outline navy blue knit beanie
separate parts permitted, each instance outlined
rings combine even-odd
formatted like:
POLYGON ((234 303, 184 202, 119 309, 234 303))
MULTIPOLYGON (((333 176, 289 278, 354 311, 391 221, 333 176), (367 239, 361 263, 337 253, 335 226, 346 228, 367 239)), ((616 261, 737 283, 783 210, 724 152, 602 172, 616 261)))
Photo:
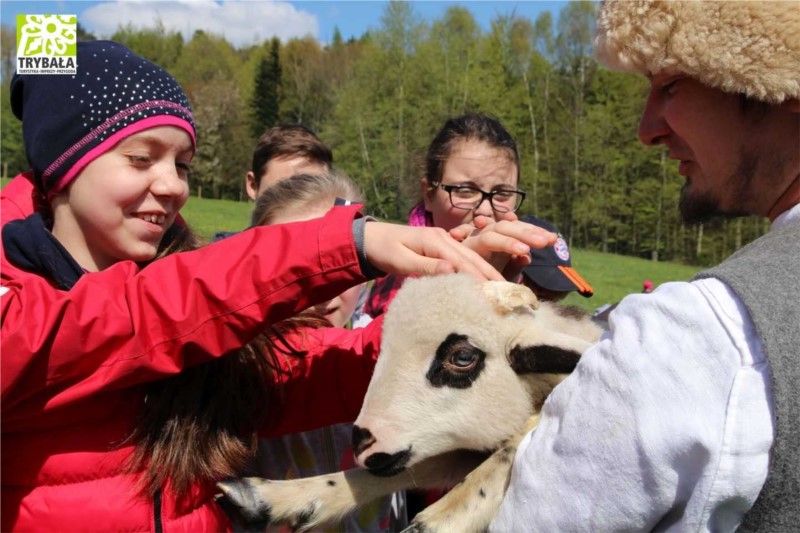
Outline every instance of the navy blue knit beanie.
POLYGON ((132 134, 157 126, 176 126, 186 131, 195 143, 196 138, 194 121, 188 99, 174 78, 159 66, 138 56, 122 45, 109 41, 93 41, 77 43, 77 75, 14 75, 11 82, 11 102, 14 115, 23 121, 23 134, 27 159, 32 168, 37 189, 48 198, 62 190, 92 161, 132 134))

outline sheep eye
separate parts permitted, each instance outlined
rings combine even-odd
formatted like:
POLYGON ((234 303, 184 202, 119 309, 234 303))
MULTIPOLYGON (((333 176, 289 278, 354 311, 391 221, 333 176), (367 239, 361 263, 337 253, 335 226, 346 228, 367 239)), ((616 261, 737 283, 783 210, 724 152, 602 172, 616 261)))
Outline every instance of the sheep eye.
POLYGON ((451 332, 436 349, 436 354, 432 361, 427 373, 426 378, 433 387, 447 387, 457 389, 466 389, 472 386, 479 377, 485 366, 486 353, 471 343, 466 335, 451 332))
POLYGON ((476 354, 474 351, 462 350, 458 350, 448 358, 447 362, 449 367, 453 370, 461 372, 471 370, 476 364, 478 359, 476 354))

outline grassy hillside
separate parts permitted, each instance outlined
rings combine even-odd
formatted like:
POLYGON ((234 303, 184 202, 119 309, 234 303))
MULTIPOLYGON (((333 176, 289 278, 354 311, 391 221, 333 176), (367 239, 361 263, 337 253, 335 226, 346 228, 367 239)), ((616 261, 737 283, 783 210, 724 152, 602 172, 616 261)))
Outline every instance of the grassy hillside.
MULTIPOLYGON (((641 291, 643 280, 650 279, 655 286, 668 281, 689 280, 700 268, 670 263, 658 263, 636 258, 576 249, 572 251, 573 267, 594 287, 595 293, 592 298, 584 298, 576 294, 570 295, 564 303, 576 305, 590 311, 606 303, 613 303, 628 294, 641 291)), ((252 203, 205 199, 191 197, 182 211, 183 216, 197 233, 205 238, 209 239, 218 231, 238 231, 248 226, 252 203)), ((6 184, 8 180, 3 180, 2 186, 6 184)))

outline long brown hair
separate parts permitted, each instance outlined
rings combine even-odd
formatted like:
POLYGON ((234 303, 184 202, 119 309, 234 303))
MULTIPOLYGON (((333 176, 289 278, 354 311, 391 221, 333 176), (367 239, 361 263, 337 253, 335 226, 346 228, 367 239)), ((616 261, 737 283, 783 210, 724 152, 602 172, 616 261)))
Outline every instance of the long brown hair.
MULTIPOLYGON (((234 475, 244 468, 255 449, 255 430, 264 422, 271 401, 275 371, 279 368, 270 350, 262 349, 266 339, 260 338, 248 345, 209 362, 184 369, 177 375, 150 383, 147 387, 144 411, 137 425, 128 439, 135 447, 127 469, 142 475, 139 481, 141 490, 151 495, 169 483, 179 498, 187 494, 193 483, 212 483, 234 475)), ((197 249, 203 244, 186 225, 174 224, 165 237, 156 259, 174 253, 197 249)))
MULTIPOLYGON (((318 315, 302 314, 271 326, 247 345, 206 363, 187 368, 174 376, 151 383, 147 387, 144 411, 138 423, 126 441, 134 444, 134 451, 128 463, 128 471, 142 474, 138 484, 143 493, 153 495, 169 483, 178 500, 185 497, 194 484, 212 484, 225 478, 241 475, 256 451, 258 429, 265 426, 280 406, 283 393, 277 385, 281 371, 280 359, 288 357, 302 358, 308 353, 286 341, 286 336, 308 328, 330 327, 331 323, 318 315)), ((165 236, 156 259, 174 253, 197 249, 203 244, 186 225, 174 224, 165 236)), ((282 204, 288 209, 292 203, 282 204)))

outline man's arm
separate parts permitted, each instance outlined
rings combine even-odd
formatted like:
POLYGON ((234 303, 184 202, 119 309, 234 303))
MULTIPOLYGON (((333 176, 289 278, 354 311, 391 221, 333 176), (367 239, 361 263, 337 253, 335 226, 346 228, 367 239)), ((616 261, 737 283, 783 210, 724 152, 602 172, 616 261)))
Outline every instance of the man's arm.
POLYGON ((495 531, 595 531, 675 529, 733 529, 755 499, 765 479, 772 434, 768 370, 757 342, 753 344, 754 329, 739 300, 717 279, 696 283, 670 283, 652 294, 629 296, 611 315, 610 332, 585 353, 575 372, 552 393, 544 408, 540 425, 520 446, 506 498, 491 530, 495 531))

